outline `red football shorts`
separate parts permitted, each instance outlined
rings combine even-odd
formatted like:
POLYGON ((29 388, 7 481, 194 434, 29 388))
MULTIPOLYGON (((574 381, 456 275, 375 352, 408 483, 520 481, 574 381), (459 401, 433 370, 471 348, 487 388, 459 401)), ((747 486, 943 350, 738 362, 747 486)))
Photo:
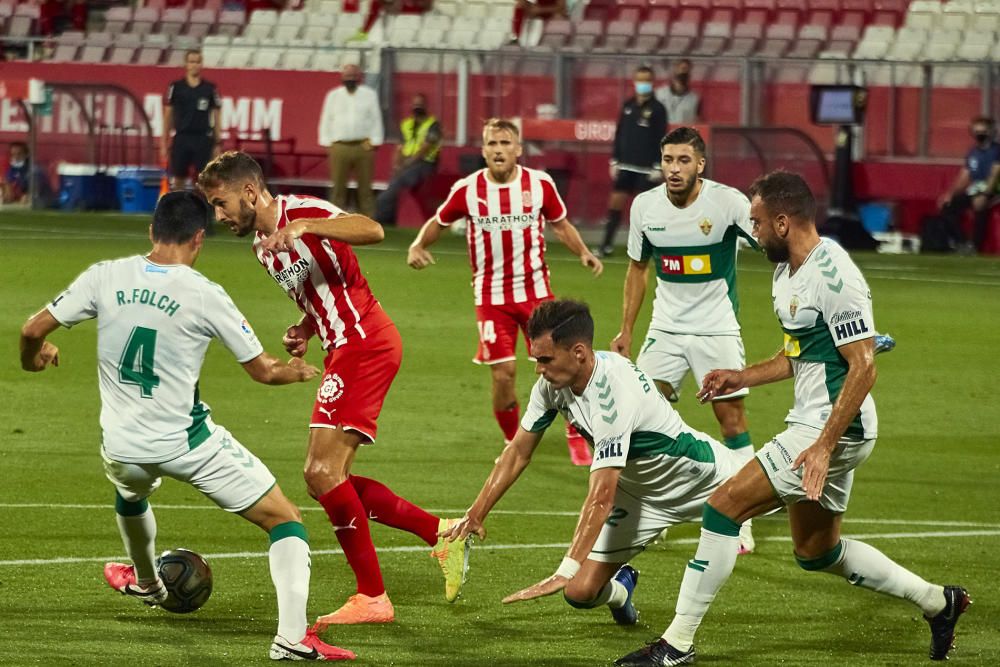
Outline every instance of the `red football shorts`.
POLYGON ((402 341, 397 329, 390 319, 379 310, 379 316, 365 319, 362 324, 368 333, 367 338, 351 337, 346 344, 331 350, 325 360, 325 369, 315 403, 310 425, 314 428, 333 428, 337 427, 358 432, 369 442, 375 442, 378 418, 386 395, 400 367, 402 356, 402 341), (368 326, 377 327, 373 332, 368 326))
POLYGON ((473 361, 478 364, 491 365, 516 359, 515 351, 518 332, 524 333, 526 350, 529 346, 526 331, 526 325, 534 308, 540 303, 549 299, 542 299, 519 303, 500 305, 484 305, 476 306, 477 325, 479 336, 479 342, 477 354, 473 361))

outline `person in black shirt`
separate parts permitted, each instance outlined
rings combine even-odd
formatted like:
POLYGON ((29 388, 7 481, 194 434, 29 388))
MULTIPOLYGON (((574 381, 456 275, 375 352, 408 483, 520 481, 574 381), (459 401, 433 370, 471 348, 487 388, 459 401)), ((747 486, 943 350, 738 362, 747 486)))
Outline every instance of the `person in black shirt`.
POLYGON ((610 172, 613 183, 613 190, 609 200, 604 239, 601 246, 594 251, 601 258, 613 253, 615 236, 621 221, 622 213, 628 197, 653 187, 660 176, 660 156, 659 141, 665 134, 668 122, 666 108, 654 98, 653 83, 653 71, 648 66, 641 66, 636 71, 633 80, 636 94, 624 103, 616 129, 610 172))
POLYGON ((171 83, 165 99, 164 122, 161 145, 161 159, 165 164, 169 155, 168 171, 173 178, 173 189, 181 189, 193 168, 195 177, 214 156, 219 143, 219 110, 221 103, 215 85, 201 78, 202 56, 199 50, 188 50, 185 59, 186 77, 171 83), (170 140, 171 131, 175 132, 171 145, 170 140))

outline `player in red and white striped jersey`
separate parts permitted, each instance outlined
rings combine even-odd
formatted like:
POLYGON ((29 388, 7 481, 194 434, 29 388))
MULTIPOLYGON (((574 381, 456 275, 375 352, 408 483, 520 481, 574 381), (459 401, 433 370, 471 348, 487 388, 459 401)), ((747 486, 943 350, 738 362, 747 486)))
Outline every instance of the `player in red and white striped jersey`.
POLYGON ((393 621, 394 612, 385 590, 368 524, 368 518, 418 535, 432 547, 446 576, 446 597, 452 602, 458 595, 465 559, 464 548, 440 544, 436 534, 449 523, 406 501, 375 480, 349 474, 358 446, 375 442, 378 417, 387 392, 399 368, 403 347, 396 327, 373 296, 351 246, 378 243, 384 238, 380 224, 362 215, 349 215, 324 200, 302 196, 272 196, 265 186, 259 164, 243 152, 228 152, 213 160, 199 176, 199 186, 215 209, 217 219, 241 237, 254 234, 253 248, 260 263, 303 312, 301 321, 287 329, 283 342, 291 355, 302 357, 313 334, 318 336, 327 358, 310 425, 310 438, 304 474, 309 493, 324 507, 358 582, 357 592, 341 609, 318 619, 317 632, 333 624, 393 621))
MULTIPOLYGON (((439 238, 442 229, 461 219, 469 220, 466 230, 480 342, 475 362, 491 367, 493 409, 506 441, 510 441, 518 429, 519 411, 515 389, 515 348, 519 330, 523 331, 531 312, 538 303, 553 298, 545 256, 544 226, 549 225, 559 240, 598 276, 604 270, 601 262, 587 248, 576 229, 567 219, 567 209, 548 173, 517 165, 522 151, 517 126, 507 120, 491 119, 484 124, 482 153, 488 167, 458 181, 434 217, 427 221, 410 247, 407 263, 413 268, 422 269, 435 262, 428 249, 439 238)), ((590 465, 590 452, 582 438, 574 432, 568 432, 571 457, 578 465, 590 465)))

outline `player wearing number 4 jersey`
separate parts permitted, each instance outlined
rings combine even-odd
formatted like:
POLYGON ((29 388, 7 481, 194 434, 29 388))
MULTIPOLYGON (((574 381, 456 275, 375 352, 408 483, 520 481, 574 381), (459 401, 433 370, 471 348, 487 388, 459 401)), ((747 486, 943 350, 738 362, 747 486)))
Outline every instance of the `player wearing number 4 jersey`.
POLYGON ((60 326, 70 327, 87 319, 98 319, 98 373, 101 396, 102 456, 107 477, 116 487, 117 522, 132 565, 107 563, 104 577, 113 588, 153 606, 163 601, 167 594, 155 568, 156 521, 147 499, 159 486, 164 475, 188 482, 225 510, 239 514, 270 534, 269 564, 278 602, 278 631, 269 650, 271 659, 322 660, 351 659, 355 654, 326 644, 307 629, 306 612, 310 575, 310 549, 298 509, 284 496, 267 467, 222 427, 214 424, 198 390, 199 375, 209 341, 218 337, 255 381, 267 384, 285 384, 315 379, 319 370, 294 358, 286 364, 264 352, 254 332, 223 289, 192 268, 200 252, 211 211, 203 199, 192 193, 178 192, 166 194, 157 205, 150 231, 153 247, 150 254, 97 263, 86 270, 62 294, 23 326, 20 343, 22 368, 35 372, 59 364, 59 349, 45 338, 60 326))
MULTIPOLYGON (((467 218, 466 234, 472 271, 479 342, 475 363, 488 365, 491 369, 493 410, 506 442, 512 440, 518 429, 519 409, 515 388, 515 349, 519 331, 523 331, 529 316, 538 303, 552 298, 545 252, 544 225, 548 224, 561 242, 598 276, 603 270, 602 264, 586 247, 575 228, 567 219, 567 210, 549 174, 516 164, 522 152, 517 126, 507 120, 489 119, 484 126, 482 153, 488 166, 457 182, 435 216, 427 221, 410 247, 407 262, 413 269, 422 269, 435 262, 427 249, 439 239, 442 228, 467 218)), ((585 441, 568 426, 567 435, 572 461, 579 465, 589 465, 591 457, 585 441)))
POLYGON ((570 547, 555 575, 505 598, 504 603, 530 599, 564 590, 567 602, 578 609, 608 605, 617 624, 634 625, 638 616, 632 599, 639 574, 627 564, 664 530, 679 523, 697 520, 707 496, 741 466, 736 454, 705 434, 690 428, 638 368, 621 355, 593 350, 594 323, 585 304, 562 300, 543 303, 534 310, 527 327, 539 377, 513 443, 505 449, 465 517, 447 535, 460 540, 473 533, 485 538, 484 522, 489 512, 524 471, 545 430, 560 413, 595 445, 589 488, 570 547))
POLYGON ((444 573, 446 598, 452 602, 458 597, 465 571, 468 545, 450 545, 436 536, 448 523, 400 497, 376 480, 349 474, 359 445, 374 443, 381 406, 401 363, 402 345, 396 327, 373 296, 351 246, 378 243, 384 235, 378 223, 362 215, 348 215, 326 201, 310 197, 270 195, 265 185, 259 164, 243 152, 228 152, 213 160, 199 176, 199 186, 216 209, 216 217, 240 237, 254 234, 253 249, 262 266, 303 312, 302 320, 288 329, 283 342, 291 355, 304 356, 309 339, 316 334, 326 355, 325 370, 314 406, 304 475, 309 493, 325 510, 357 580, 357 593, 336 611, 320 618, 314 627, 319 632, 331 624, 382 623, 394 621, 394 610, 386 592, 368 525, 369 519, 410 532, 427 542, 444 573))
POLYGON ((784 333, 784 346, 774 357, 741 370, 714 370, 706 376, 698 396, 704 401, 747 387, 794 378, 794 404, 786 419, 787 429, 768 442, 745 467, 713 493, 705 504, 698 549, 684 572, 674 618, 663 637, 617 660, 616 665, 635 667, 690 664, 695 661, 694 636, 714 598, 732 572, 737 556, 740 524, 747 519, 786 505, 797 564, 807 571, 833 574, 853 585, 910 601, 922 611, 931 628, 930 659, 945 660, 952 647, 956 623, 971 601, 962 587, 930 584, 861 540, 841 538, 841 521, 850 497, 855 471, 871 455, 877 433, 876 407, 869 393, 875 382, 874 327, 871 293, 861 272, 841 246, 818 236, 814 220, 816 201, 802 177, 780 170, 759 178, 751 187, 751 216, 754 234, 770 260, 776 263, 772 289, 773 307, 784 333))

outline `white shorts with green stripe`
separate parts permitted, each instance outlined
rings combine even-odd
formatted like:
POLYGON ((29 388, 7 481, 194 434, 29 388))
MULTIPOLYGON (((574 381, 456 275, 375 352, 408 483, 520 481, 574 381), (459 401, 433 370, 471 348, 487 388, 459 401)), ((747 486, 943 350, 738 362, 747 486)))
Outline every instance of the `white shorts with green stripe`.
MULTIPOLYGON (((765 444, 755 455, 758 462, 767 476, 778 498, 788 505, 804 501, 806 496, 802 486, 803 468, 795 469, 791 468, 799 454, 815 442, 821 431, 815 428, 799 424, 789 424, 787 429, 765 444)), ((853 483, 854 470, 868 459, 875 445, 875 439, 864 439, 841 437, 831 457, 827 478, 819 501, 821 506, 834 513, 842 513, 846 511, 853 483)))
POLYGON ((240 443, 224 427, 218 426, 209 438, 180 457, 160 463, 127 463, 104 458, 105 474, 116 487, 123 499, 129 502, 138 502, 149 497, 160 485, 162 477, 170 477, 190 484, 226 511, 237 513, 247 510, 267 494, 276 482, 272 473, 260 460, 240 443))
MULTIPOLYGON (((655 380, 670 383, 678 397, 682 382, 689 371, 694 375, 695 391, 699 390, 705 374, 716 369, 742 369, 745 365, 744 343, 739 335, 722 335, 710 336, 669 333, 650 328, 640 350, 635 364, 641 371, 655 380)), ((750 391, 745 388, 715 400, 723 400, 746 396, 750 391)), ((674 395, 670 400, 677 400, 674 395)))

